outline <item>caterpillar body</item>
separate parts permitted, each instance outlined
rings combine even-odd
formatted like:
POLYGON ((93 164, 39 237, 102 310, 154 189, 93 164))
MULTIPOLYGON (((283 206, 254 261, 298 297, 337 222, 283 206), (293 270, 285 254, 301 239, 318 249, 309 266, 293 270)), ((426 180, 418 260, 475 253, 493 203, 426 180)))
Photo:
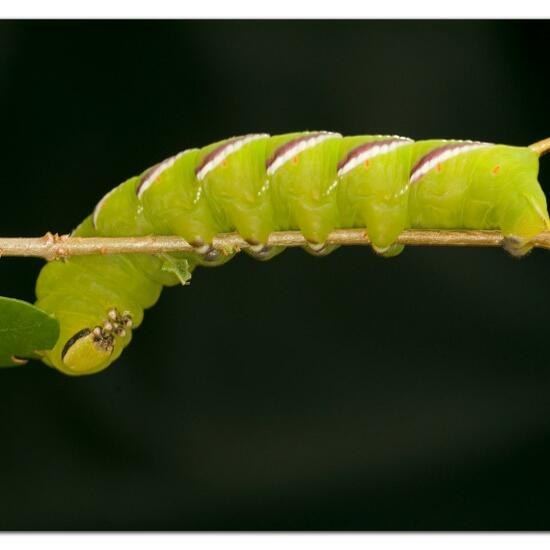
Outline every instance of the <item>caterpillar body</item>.
POLYGON ((505 246, 512 255, 523 256, 530 248, 529 240, 550 227, 545 196, 538 182, 538 155, 529 148, 459 140, 414 140, 398 136, 374 135, 344 137, 334 132, 303 132, 276 136, 253 134, 227 139, 200 149, 186 150, 125 181, 102 198, 90 216, 72 233, 76 236, 143 236, 151 234, 180 236, 193 245, 196 252, 169 256, 128 255, 80 257, 49 263, 41 270, 36 286, 37 306, 55 315, 61 326, 59 342, 52 350, 43 352, 43 361, 67 374, 80 375, 100 371, 116 360, 131 339, 133 330, 141 324, 144 310, 157 302, 162 288, 180 282, 177 270, 166 268, 166 262, 183 262, 190 273, 197 265, 217 266, 231 259, 210 246, 215 234, 237 231, 251 246, 246 252, 264 261, 283 251, 281 247, 267 247, 267 238, 272 231, 299 230, 304 235, 311 253, 324 256, 335 248, 325 244, 329 232, 339 228, 366 228, 374 250, 384 256, 396 256, 403 248, 395 242, 400 233, 407 228, 442 229, 500 229, 505 237, 505 246))

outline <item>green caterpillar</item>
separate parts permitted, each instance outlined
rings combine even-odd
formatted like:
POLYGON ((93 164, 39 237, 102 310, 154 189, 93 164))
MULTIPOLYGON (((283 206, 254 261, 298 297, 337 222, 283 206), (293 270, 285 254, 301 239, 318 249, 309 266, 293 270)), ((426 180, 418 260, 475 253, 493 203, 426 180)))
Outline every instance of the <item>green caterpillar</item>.
POLYGON ((265 261, 283 250, 265 245, 270 232, 282 230, 301 230, 311 253, 324 256, 335 248, 325 245, 328 234, 336 228, 366 227, 375 252, 385 256, 395 256, 404 248, 395 241, 406 228, 444 229, 500 229, 505 237, 505 249, 519 257, 530 250, 529 240, 550 227, 545 196, 537 180, 539 155, 529 148, 468 141, 446 140, 414 141, 408 138, 380 135, 344 137, 332 132, 304 132, 275 136, 255 134, 231 138, 200 149, 185 150, 119 185, 100 200, 93 213, 72 234, 76 236, 143 236, 151 234, 178 235, 193 245, 195 252, 168 256, 130 255, 79 257, 47 264, 40 273, 36 286, 37 306, 54 314, 61 324, 60 338, 55 348, 42 354, 44 362, 67 374, 80 375, 100 371, 117 359, 142 321, 144 311, 158 300, 162 287, 179 283, 182 271, 190 273, 198 265, 217 266, 231 259, 210 246, 214 235, 236 231, 252 246, 246 252, 265 261))

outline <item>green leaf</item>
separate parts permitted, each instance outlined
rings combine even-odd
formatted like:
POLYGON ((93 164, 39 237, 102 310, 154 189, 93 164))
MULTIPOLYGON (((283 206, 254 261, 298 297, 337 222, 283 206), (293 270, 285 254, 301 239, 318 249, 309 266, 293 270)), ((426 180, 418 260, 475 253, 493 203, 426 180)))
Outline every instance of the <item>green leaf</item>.
POLYGON ((188 282, 191 278, 191 273, 189 267, 189 263, 187 259, 178 258, 173 255, 167 254, 161 254, 160 257, 164 260, 161 269, 162 271, 174 273, 177 276, 183 286, 190 284, 188 282))
POLYGON ((0 297, 0 367, 21 365, 25 362, 20 358, 25 357, 38 358, 37 351, 54 348, 59 336, 59 322, 47 313, 27 302, 11 298, 0 297))

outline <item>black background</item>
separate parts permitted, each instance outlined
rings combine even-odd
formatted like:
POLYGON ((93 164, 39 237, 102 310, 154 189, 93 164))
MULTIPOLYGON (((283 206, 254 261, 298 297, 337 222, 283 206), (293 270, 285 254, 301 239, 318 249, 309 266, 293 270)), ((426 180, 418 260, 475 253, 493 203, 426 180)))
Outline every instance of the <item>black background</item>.
MULTIPOLYGON (((518 262, 500 250, 410 248, 394 260, 382 260, 365 248, 346 247, 321 260, 294 249, 264 264, 242 255, 222 268, 196 270, 190 287, 167 289, 120 360, 100 375, 70 379, 38 363, 0 372, 0 529, 351 530, 550 529, 550 360, 548 353, 550 290, 550 254, 539 250, 518 262)), ((345 133, 394 133, 415 138, 466 138, 524 145, 549 135, 547 42, 549 22, 460 21, 34 22, 0 22, 0 234, 37 236, 48 230, 67 232, 85 217, 108 188, 177 151, 242 133, 324 129, 345 133)), ((1 259, 0 294, 33 301, 34 282, 42 261, 25 259, 1 259)), ((541 184, 550 190, 550 161, 542 160, 541 184)))

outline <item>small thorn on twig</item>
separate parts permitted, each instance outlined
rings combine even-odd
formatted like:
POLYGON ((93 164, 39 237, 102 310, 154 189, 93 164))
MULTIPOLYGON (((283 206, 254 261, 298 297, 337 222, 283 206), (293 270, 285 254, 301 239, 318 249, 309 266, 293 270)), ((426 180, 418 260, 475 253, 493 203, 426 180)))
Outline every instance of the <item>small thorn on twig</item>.
POLYGON ((42 239, 48 243, 49 244, 54 244, 55 242, 55 238, 54 234, 49 231, 43 235, 42 239))

